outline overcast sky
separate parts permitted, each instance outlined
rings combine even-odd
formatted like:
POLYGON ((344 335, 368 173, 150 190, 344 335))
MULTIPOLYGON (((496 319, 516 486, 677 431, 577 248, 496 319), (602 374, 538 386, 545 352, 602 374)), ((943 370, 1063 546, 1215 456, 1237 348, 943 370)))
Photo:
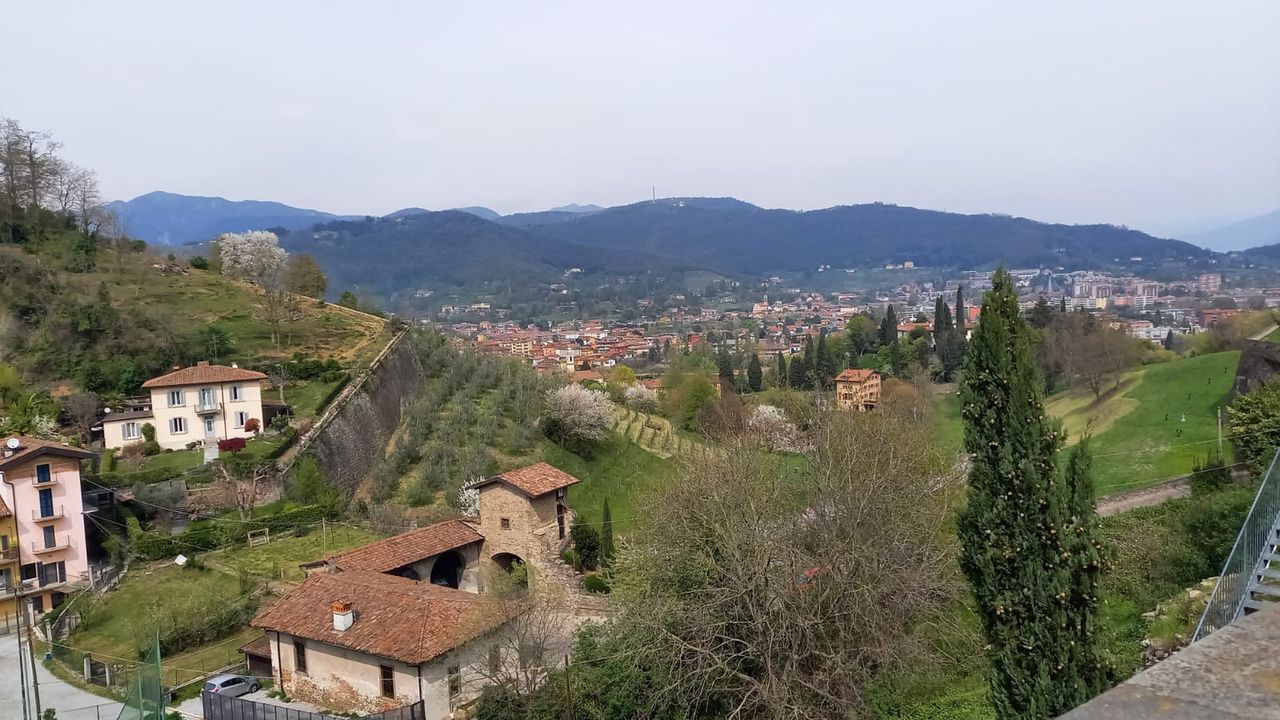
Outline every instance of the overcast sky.
POLYGON ((0 113, 63 140, 66 157, 97 170, 105 193, 121 200, 156 189, 237 199, 269 199, 336 212, 381 214, 406 206, 485 205, 506 213, 570 203, 620 204, 658 195, 734 196, 768 207, 811 208, 876 200, 952 211, 1008 213, 1062 222, 1112 222, 1164 233, 1280 209, 1280 1, 1116 0, 1043 3, 936 0, 865 2, 526 2, 366 1, 68 2, 6 0, 0 11, 0 113))

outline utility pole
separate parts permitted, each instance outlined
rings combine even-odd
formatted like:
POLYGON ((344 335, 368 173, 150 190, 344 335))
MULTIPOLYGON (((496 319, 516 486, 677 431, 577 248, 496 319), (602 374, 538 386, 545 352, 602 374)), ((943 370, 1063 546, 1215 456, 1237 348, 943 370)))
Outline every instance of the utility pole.
POLYGON ((322 557, 327 555, 327 519, 322 518, 322 557))
POLYGON ((36 716, 38 720, 42 715, 42 711, 41 702, 38 685, 38 679, 35 658, 31 636, 34 628, 29 623, 28 627, 27 644, 27 649, 31 667, 32 690, 34 701, 36 716))
POLYGON ((17 642, 18 652, 18 665, 20 673, 20 681, 22 712, 23 720, 30 720, 30 711, 27 688, 26 665, 23 661, 22 655, 24 650, 22 639, 23 602, 20 597, 17 605, 18 613, 18 621, 15 634, 17 642))
POLYGON ((566 720, 572 720, 574 716, 573 709, 573 704, 570 673, 570 660, 569 655, 564 655, 566 703, 566 720))
POLYGON ((1219 461, 1225 462, 1225 457, 1223 451, 1222 417, 1222 409, 1220 404, 1217 409, 1217 420, 1218 442, 1219 461))

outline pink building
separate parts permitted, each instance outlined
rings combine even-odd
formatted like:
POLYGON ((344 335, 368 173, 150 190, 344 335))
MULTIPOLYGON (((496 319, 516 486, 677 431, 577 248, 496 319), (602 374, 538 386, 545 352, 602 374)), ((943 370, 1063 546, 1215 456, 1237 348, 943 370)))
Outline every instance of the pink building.
POLYGON ((88 579, 89 567, 81 489, 80 460, 94 457, 93 453, 61 443, 20 436, 6 438, 0 452, 0 491, 11 512, 17 532, 18 563, 20 567, 20 594, 37 614, 55 608, 80 583, 88 579))

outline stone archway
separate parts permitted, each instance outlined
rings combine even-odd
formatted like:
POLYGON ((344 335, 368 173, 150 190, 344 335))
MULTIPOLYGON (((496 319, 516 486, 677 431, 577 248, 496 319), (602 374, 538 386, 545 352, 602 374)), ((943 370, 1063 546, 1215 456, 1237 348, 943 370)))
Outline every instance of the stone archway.
POLYGON ((459 589, 466 563, 464 558, 456 551, 448 551, 438 556, 432 565, 429 580, 430 584, 459 589))
POLYGON ((509 574, 518 566, 522 566, 526 563, 522 558, 512 553, 504 552, 493 554, 490 559, 495 565, 505 572, 509 574))

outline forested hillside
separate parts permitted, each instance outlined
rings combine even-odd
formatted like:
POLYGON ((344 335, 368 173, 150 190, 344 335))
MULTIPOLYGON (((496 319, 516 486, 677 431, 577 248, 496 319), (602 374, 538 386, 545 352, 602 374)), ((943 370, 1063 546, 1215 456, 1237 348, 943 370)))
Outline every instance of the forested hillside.
POLYGON ((1108 225, 1056 225, 1000 215, 965 215, 884 204, 849 205, 811 211, 769 210, 730 198, 674 198, 619 207, 588 215, 539 214, 516 222, 546 235, 577 243, 644 251, 727 272, 763 273, 809 269, 825 264, 838 268, 860 268, 912 261, 917 265, 975 269, 990 268, 1002 262, 1011 267, 1060 266, 1070 269, 1200 262, 1213 254, 1186 242, 1156 238, 1135 230, 1108 225))

